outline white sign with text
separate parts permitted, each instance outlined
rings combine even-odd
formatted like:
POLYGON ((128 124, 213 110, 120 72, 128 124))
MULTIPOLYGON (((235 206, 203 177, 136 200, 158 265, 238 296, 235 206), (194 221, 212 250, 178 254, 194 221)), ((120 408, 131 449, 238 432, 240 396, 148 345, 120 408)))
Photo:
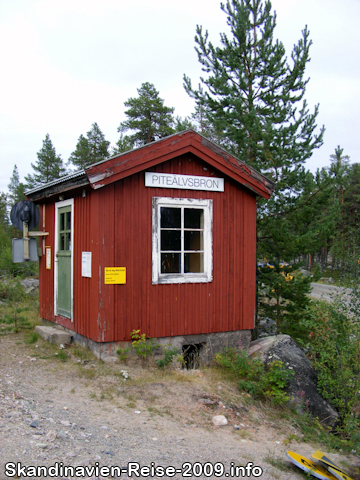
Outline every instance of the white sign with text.
POLYGON ((145 186, 150 187, 171 188, 180 189, 201 190, 223 192, 224 190, 224 178, 207 177, 188 175, 184 175, 165 173, 149 172, 145 172, 145 186))

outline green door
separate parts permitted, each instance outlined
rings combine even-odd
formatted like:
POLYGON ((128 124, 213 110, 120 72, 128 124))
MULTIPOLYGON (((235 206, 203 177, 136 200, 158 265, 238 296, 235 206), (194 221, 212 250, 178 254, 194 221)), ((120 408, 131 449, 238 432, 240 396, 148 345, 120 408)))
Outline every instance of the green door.
POLYGON ((71 213, 71 206, 67 206, 58 209, 58 216, 59 214, 58 223, 59 227, 58 232, 58 244, 57 259, 58 263, 57 294, 57 314, 70 318, 71 318, 71 213))

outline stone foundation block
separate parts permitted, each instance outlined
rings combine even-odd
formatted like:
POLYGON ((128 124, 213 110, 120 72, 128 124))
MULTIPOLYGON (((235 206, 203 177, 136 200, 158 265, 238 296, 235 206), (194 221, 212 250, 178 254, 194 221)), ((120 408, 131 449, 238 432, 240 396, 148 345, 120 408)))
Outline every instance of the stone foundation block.
POLYGON ((57 344, 70 344, 72 340, 72 335, 65 331, 54 327, 48 326, 36 326, 35 331, 46 341, 50 343, 57 344))

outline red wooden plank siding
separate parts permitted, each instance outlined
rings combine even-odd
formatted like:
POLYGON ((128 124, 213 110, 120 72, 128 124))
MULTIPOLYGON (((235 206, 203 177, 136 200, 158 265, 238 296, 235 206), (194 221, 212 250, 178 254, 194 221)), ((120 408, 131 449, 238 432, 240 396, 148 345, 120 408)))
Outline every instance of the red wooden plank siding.
MULTIPOLYGON (((196 334, 253 328, 253 299, 255 291, 254 277, 251 272, 255 272, 255 254, 241 254, 244 244, 255 250, 255 197, 231 180, 225 182, 225 193, 155 188, 149 188, 144 186, 144 173, 140 172, 94 192, 99 196, 99 205, 106 205, 101 216, 99 229, 104 244, 99 261, 104 266, 122 266, 127 268, 127 285, 105 286, 101 278, 100 285, 99 323, 105 332, 100 341, 129 340, 131 330, 139 328, 151 337, 196 334), (152 285, 152 199, 155 195, 182 198, 213 198, 213 282, 202 284, 186 284, 152 285), (116 227, 112 229, 109 225, 115 220, 116 227), (244 290, 246 282, 252 283, 244 290), (250 212, 243 213, 245 208, 249 208, 250 212)), ((210 171, 205 164, 191 156, 178 158, 157 166, 152 171, 208 176, 212 173, 216 176, 223 176, 215 170, 210 171)))
POLYGON ((96 197, 91 195, 87 192, 85 197, 79 195, 74 198, 74 243, 73 247, 74 263, 73 292, 73 311, 74 329, 80 334, 90 338, 97 338, 98 332, 98 327, 96 319, 96 314, 99 302, 98 275, 99 256, 98 252, 99 246, 99 233, 97 201, 96 197), (81 272, 82 252, 92 252, 92 274, 91 278, 83 277, 81 272))
POLYGON ((55 258, 54 245, 55 223, 55 209, 53 204, 47 204, 45 205, 40 205, 40 217, 39 226, 43 226, 43 217, 45 211, 45 220, 44 231, 49 232, 49 235, 45 237, 45 245, 51 247, 51 269, 47 270, 46 267, 46 258, 44 254, 39 260, 39 316, 54 322, 54 264, 55 258))

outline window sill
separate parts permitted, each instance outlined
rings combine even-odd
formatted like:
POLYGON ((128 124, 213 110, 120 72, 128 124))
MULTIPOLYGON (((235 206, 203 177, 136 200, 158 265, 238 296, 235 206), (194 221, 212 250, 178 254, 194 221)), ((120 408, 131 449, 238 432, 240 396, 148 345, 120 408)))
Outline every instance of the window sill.
POLYGON ((166 275, 160 276, 156 279, 153 279, 153 285, 162 284, 170 284, 191 283, 209 283, 213 281, 212 275, 202 274, 184 274, 186 275, 178 274, 168 274, 166 275))

